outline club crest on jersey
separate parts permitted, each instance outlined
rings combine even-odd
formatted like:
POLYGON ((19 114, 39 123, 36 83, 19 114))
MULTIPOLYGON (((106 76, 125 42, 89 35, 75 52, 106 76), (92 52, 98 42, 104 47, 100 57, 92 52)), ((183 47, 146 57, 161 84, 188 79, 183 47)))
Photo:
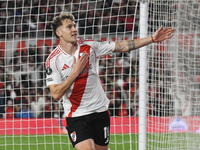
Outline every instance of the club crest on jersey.
POLYGON ((82 58, 83 54, 84 54, 88 53, 86 52, 88 51, 84 51, 79 54, 82 58))
POLYGON ((72 142, 75 142, 77 138, 76 133, 74 130, 70 135, 72 140, 74 141, 72 142))
POLYGON ((49 67, 47 68, 46 69, 46 74, 49 75, 52 73, 52 69, 49 67))

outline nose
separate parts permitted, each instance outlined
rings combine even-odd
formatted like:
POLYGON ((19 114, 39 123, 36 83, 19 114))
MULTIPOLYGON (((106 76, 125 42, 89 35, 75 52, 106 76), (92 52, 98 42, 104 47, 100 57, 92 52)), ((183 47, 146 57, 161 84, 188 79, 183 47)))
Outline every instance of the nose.
POLYGON ((77 31, 76 27, 73 27, 73 31, 76 32, 77 32, 77 31))

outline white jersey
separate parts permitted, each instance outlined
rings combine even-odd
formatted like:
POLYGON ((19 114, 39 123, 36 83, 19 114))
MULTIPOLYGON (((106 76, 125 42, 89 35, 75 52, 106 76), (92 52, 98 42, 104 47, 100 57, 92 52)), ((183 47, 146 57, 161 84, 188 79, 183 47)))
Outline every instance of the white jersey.
MULTIPOLYGON (((102 112, 108 110, 109 101, 105 94, 98 76, 96 72, 96 61, 97 57, 105 55, 112 55, 115 48, 115 42, 100 42, 92 40, 84 40, 80 38, 77 42, 78 47, 74 55, 76 57, 76 61, 85 53, 89 53, 89 60, 85 68, 82 72, 76 79, 65 94, 63 96, 63 105, 66 117, 75 117, 93 113, 96 112, 102 112)), ((47 86, 54 84, 59 84, 63 82, 69 76, 72 71, 73 67, 73 57, 62 50, 59 44, 50 54, 46 61, 46 73, 47 75, 46 80, 47 86)))

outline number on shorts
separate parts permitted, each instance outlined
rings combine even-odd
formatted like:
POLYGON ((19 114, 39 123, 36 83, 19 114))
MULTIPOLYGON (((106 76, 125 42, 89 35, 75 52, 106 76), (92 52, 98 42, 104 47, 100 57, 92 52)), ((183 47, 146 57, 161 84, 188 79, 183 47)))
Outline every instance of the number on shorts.
POLYGON ((105 139, 109 139, 109 127, 104 127, 104 137, 105 139))

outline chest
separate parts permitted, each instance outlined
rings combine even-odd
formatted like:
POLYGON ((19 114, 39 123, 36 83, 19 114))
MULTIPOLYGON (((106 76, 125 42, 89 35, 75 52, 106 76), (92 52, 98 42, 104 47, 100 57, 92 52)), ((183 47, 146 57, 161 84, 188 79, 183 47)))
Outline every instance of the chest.
POLYGON ((89 47, 82 47, 84 48, 80 48, 75 52, 74 56, 68 55, 61 55, 57 62, 58 70, 61 76, 61 79, 64 80, 70 75, 73 69, 73 67, 74 57, 76 58, 76 64, 78 61, 84 53, 89 53, 89 60, 85 67, 79 76, 84 76, 86 74, 91 74, 96 73, 96 57, 94 51, 94 50, 89 47))

